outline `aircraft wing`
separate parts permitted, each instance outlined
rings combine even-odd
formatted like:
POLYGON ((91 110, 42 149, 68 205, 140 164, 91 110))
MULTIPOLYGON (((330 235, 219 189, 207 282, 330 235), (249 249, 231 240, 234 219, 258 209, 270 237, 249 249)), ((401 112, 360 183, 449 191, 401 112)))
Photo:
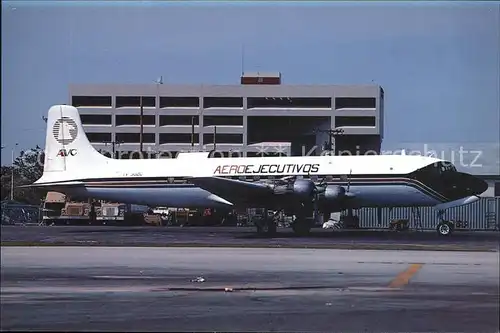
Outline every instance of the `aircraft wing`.
POLYGON ((242 181, 240 180, 230 179, 218 177, 196 177, 189 179, 193 184, 203 189, 227 200, 231 202, 235 200, 248 201, 252 201, 260 199, 273 193, 272 188, 268 185, 263 183, 242 181))

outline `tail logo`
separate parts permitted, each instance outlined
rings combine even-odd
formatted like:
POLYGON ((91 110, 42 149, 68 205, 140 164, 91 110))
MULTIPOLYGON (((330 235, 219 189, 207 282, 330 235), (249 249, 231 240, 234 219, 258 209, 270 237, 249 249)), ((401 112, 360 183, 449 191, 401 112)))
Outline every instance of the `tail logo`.
POLYGON ((76 156, 77 154, 77 150, 75 149, 68 149, 70 150, 64 149, 60 149, 57 155, 57 157, 63 157, 76 156))
POLYGON ((78 128, 76 122, 72 119, 68 117, 62 117, 56 121, 53 127, 53 133, 55 140, 59 143, 63 145, 67 145, 73 142, 77 138, 78 132, 78 128))

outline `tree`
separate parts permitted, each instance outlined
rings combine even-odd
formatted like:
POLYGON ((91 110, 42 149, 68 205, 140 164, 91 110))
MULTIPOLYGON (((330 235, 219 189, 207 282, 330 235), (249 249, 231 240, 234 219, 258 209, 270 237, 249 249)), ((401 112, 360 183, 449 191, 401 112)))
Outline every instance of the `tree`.
POLYGON ((1 198, 2 200, 6 200, 10 199, 11 184, 12 170, 12 166, 2 166, 1 169, 1 198))
POLYGON ((18 171, 22 181, 25 182, 31 183, 39 179, 43 174, 44 157, 44 152, 38 145, 37 147, 28 151, 21 151, 20 156, 15 159, 14 164, 15 167, 18 171))
POLYGON ((1 193, 2 199, 10 198, 12 173, 12 167, 14 168, 14 200, 25 203, 34 204, 40 204, 41 199, 44 197, 47 191, 45 190, 30 188, 19 188, 18 186, 31 184, 40 178, 43 173, 44 153, 42 149, 38 147, 25 151, 21 151, 20 155, 14 161, 13 166, 6 166, 2 166, 1 179, 1 193))

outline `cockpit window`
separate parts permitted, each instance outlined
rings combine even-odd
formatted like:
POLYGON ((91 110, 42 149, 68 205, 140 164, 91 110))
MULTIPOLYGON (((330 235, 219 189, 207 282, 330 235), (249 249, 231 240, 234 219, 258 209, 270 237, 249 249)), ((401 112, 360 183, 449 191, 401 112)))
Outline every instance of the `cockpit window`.
POLYGON ((456 172, 457 171, 454 165, 448 162, 444 163, 440 162, 438 166, 441 172, 441 173, 445 173, 456 172))
POLYGON ((411 174, 411 176, 420 181, 427 184, 431 183, 435 184, 438 179, 443 179, 447 178, 447 175, 451 175, 457 171, 454 165, 449 162, 438 162, 429 165, 416 171, 411 174))

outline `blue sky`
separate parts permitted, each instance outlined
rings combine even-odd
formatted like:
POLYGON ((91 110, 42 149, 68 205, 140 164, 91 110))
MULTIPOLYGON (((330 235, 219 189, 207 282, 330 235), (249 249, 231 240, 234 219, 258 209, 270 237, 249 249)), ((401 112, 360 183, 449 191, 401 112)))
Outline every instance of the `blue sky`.
MULTIPOLYGON (((2 6, 2 145, 9 147, 18 142, 21 150, 44 144, 45 125, 41 118, 52 104, 68 103, 68 84, 73 83, 150 83, 162 74, 165 83, 206 83, 229 84, 238 83, 241 67, 241 49, 245 44, 245 69, 249 71, 282 71, 284 84, 359 84, 376 82, 385 88, 385 134, 383 148, 392 149, 429 144, 475 147, 486 151, 482 154, 494 164, 493 173, 500 173, 497 150, 500 139, 500 2, 424 4, 420 2, 362 3, 309 3, 188 5, 144 2, 131 5, 101 5, 96 1, 83 5, 77 2, 56 5, 45 2, 3 1, 2 6)), ((10 163, 10 154, 2 154, 2 164, 10 163)))

